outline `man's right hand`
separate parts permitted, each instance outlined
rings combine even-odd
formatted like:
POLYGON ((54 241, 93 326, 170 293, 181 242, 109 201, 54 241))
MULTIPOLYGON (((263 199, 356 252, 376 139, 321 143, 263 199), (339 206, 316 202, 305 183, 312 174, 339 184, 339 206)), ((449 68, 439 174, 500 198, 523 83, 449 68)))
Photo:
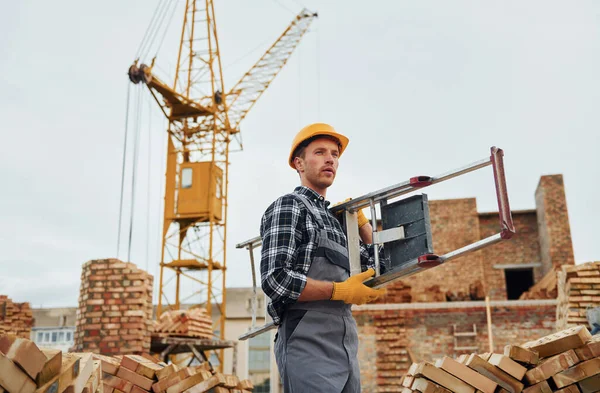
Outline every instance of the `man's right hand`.
POLYGON ((334 282, 331 300, 340 300, 347 304, 354 304, 361 305, 375 300, 379 297, 384 295, 386 291, 385 289, 375 289, 367 287, 362 283, 374 274, 374 270, 371 268, 364 272, 350 277, 345 282, 334 282))

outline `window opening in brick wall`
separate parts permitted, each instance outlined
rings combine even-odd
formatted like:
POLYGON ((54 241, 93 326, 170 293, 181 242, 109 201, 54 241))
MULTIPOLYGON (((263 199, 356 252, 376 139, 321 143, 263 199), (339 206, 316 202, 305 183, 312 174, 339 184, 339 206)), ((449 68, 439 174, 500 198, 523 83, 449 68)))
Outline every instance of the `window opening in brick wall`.
POLYGON ((504 269, 505 274, 507 294, 507 300, 518 300, 522 293, 526 292, 534 283, 534 277, 532 268, 528 268, 524 269, 504 269))
POLYGON ((254 388, 253 393, 270 393, 270 342, 271 334, 262 334, 249 339, 248 363, 249 379, 253 382, 254 388))

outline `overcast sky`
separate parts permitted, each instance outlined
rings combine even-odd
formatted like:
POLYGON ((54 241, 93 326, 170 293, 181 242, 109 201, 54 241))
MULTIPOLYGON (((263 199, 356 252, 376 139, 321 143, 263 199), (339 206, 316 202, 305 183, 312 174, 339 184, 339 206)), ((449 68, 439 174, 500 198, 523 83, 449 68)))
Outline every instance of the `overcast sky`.
MULTIPOLYGON (((534 193, 541 175, 563 173, 576 262, 600 260, 598 236, 600 159, 598 155, 600 116, 600 3, 592 1, 397 1, 301 0, 215 0, 226 87, 231 87, 287 26, 303 4, 320 14, 291 59, 242 124, 244 151, 233 155, 230 170, 228 286, 251 286, 247 252, 235 249, 235 244, 257 235, 261 213, 276 197, 293 189, 299 178, 285 163, 292 138, 304 124, 326 121, 351 138, 335 182, 327 197, 334 202, 382 188, 420 174, 435 175, 486 157, 492 145, 504 148, 508 188, 512 210, 535 208, 534 193)), ((65 0, 52 2, 24 0, 4 3, 0 18, 0 180, 0 294, 37 306, 76 306, 82 264, 88 260, 115 256, 128 80, 125 72, 133 60, 159 0, 88 2, 65 0)), ((143 127, 139 155, 131 262, 157 276, 159 260, 166 122, 144 90, 141 94, 143 127)), ((496 211, 491 168, 425 190, 430 199, 477 197, 478 211, 496 211)), ((157 58, 157 74, 172 81, 183 1, 179 5, 157 58)), ((132 195, 128 176, 123 221, 128 221, 132 195)), ((120 258, 126 260, 128 224, 124 222, 120 258)), ((131 150, 127 170, 131 176, 131 150)))

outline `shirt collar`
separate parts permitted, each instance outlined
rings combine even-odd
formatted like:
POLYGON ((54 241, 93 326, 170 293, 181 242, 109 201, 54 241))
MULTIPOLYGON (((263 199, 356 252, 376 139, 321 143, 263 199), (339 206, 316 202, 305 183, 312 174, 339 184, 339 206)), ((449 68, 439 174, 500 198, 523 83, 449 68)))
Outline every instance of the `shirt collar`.
POLYGON ((330 202, 326 200, 323 196, 319 194, 315 191, 308 187, 304 186, 297 186, 294 190, 294 192, 305 196, 310 200, 314 202, 320 201, 324 203, 326 207, 328 207, 330 203, 330 202))

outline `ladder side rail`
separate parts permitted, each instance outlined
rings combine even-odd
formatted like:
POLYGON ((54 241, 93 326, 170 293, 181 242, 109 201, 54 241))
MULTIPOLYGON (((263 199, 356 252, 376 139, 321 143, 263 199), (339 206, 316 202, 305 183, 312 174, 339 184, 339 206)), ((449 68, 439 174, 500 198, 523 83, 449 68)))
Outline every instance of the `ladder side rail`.
POLYGON ((404 195, 419 189, 451 179, 480 169, 492 165, 491 157, 475 162, 466 166, 450 171, 436 177, 422 176, 414 177, 407 181, 375 191, 339 204, 330 209, 334 213, 344 210, 348 210, 352 211, 361 209, 370 206, 370 200, 377 202, 383 199, 390 199, 404 195))

